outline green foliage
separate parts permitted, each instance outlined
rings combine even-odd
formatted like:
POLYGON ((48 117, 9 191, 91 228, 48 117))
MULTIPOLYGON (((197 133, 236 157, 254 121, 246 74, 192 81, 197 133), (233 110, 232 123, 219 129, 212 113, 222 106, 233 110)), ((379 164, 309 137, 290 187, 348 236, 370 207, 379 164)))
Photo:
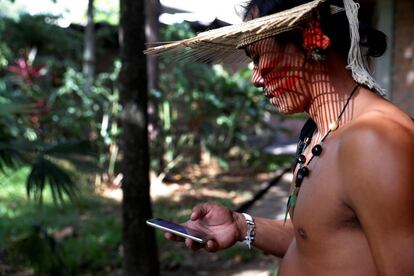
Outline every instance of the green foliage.
MULTIPOLYGON (((14 104, 9 100, 4 105, 10 112, 0 119, 0 123, 7 126, 1 130, 3 139, 0 144, 0 170, 4 167, 16 167, 20 164, 32 164, 32 171, 27 182, 28 194, 32 190, 35 197, 40 200, 46 182, 51 186, 54 197, 58 202, 63 200, 63 193, 73 199, 75 187, 72 177, 65 172, 69 169, 87 172, 99 172, 96 159, 98 151, 105 153, 105 149, 114 144, 118 131, 116 120, 116 115, 119 111, 118 97, 116 91, 108 87, 108 82, 113 82, 116 78, 117 71, 113 74, 103 74, 98 77, 90 95, 85 95, 82 85, 86 82, 82 75, 70 69, 65 80, 66 85, 57 90, 48 100, 48 105, 62 112, 47 113, 42 116, 37 124, 32 123, 26 115, 32 116, 33 112, 23 109, 32 105, 25 104, 14 104), (87 139, 92 132, 96 134, 97 138, 93 144, 84 140, 72 141, 67 139, 87 139), (12 120, 17 117, 18 121, 12 120)), ((25 99, 24 95, 18 93, 19 97, 25 99)), ((26 97, 26 101, 31 99, 26 97)))
POLYGON ((83 275, 89 273, 94 275, 107 269, 120 268, 122 260, 119 249, 121 242, 120 208, 118 204, 98 197, 86 189, 82 189, 80 194, 72 204, 54 205, 50 188, 46 188, 44 195, 44 201, 42 205, 27 199, 23 183, 30 172, 30 168, 23 168, 7 176, 0 174, 0 187, 2 191, 0 195, 0 251, 5 259, 0 260, 0 264, 16 265, 34 269, 37 275, 83 275), (59 238, 59 233, 66 230, 71 230, 68 235, 59 238))
POLYGON ((4 68, 8 65, 8 61, 11 55, 11 51, 8 47, 4 42, 0 42, 0 70, 4 68))
MULTIPOLYGON (((33 166, 26 183, 28 194, 41 201, 44 188, 49 184, 54 199, 58 202, 74 197, 76 188, 74 177, 81 172, 100 172, 103 166, 107 166, 114 173, 117 150, 115 140, 119 132, 116 119, 120 109, 118 93, 115 84, 121 64, 116 63, 113 72, 99 74, 94 81, 91 90, 85 91, 86 79, 78 69, 81 62, 81 37, 79 32, 47 23, 56 19, 49 16, 31 16, 26 14, 21 16, 18 20, 6 18, 0 22, 0 63, 6 67, 0 68, 0 139, 0 169, 15 168, 24 165, 33 166)), ((103 33, 102 38, 108 35, 103 33)))
POLYGON ((33 196, 41 202, 45 184, 49 184, 52 196, 55 202, 63 202, 66 194, 71 200, 76 196, 76 184, 66 172, 70 170, 93 171, 100 171, 96 164, 95 158, 96 152, 88 141, 77 141, 75 142, 64 142, 54 145, 48 145, 38 148, 38 153, 35 160, 30 164, 32 165, 31 172, 27 180, 27 191, 28 195, 33 194, 33 196), (66 165, 65 169, 59 164, 66 165))
POLYGON ((62 142, 54 145, 38 143, 20 139, 19 141, 9 141, 0 143, 0 170, 4 173, 9 168, 16 169, 24 165, 31 165, 31 171, 26 182, 27 194, 32 195, 41 202, 43 191, 47 183, 51 189, 52 195, 55 202, 64 202, 64 194, 73 199, 77 188, 70 173, 83 167, 84 171, 88 168, 95 171, 99 169, 95 164, 95 151, 89 142, 85 141, 71 142, 62 142))
POLYGON ((37 84, 37 78, 40 78, 36 70, 41 69, 32 65, 34 58, 30 54, 24 58, 19 59, 14 67, 13 73, 8 73, 1 82, 0 103, 3 108, 0 120, 0 168, 3 172, 8 168, 16 169, 23 165, 32 165, 32 171, 27 180, 28 195, 32 193, 38 200, 42 201, 42 191, 48 183, 52 189, 53 198, 57 201, 63 201, 63 193, 73 199, 75 187, 70 171, 79 166, 89 164, 89 168, 95 165, 93 148, 89 142, 78 141, 74 143, 73 139, 81 139, 81 135, 70 135, 66 136, 58 135, 54 136, 48 129, 55 129, 52 120, 50 99, 50 95, 44 95, 41 84, 37 84))
POLYGON ((94 135, 96 137, 95 142, 96 149, 100 153, 98 158, 100 167, 106 167, 109 174, 113 174, 115 170, 115 166, 116 156, 118 152, 117 139, 120 133, 120 129, 118 125, 118 120, 121 110, 121 106, 119 102, 119 93, 116 84, 120 68, 120 62, 115 62, 113 72, 99 74, 95 79, 89 92, 84 89, 86 82, 85 76, 80 72, 70 69, 65 73, 63 84, 57 91, 51 101, 56 105, 62 106, 59 110, 63 112, 55 112, 52 118, 53 124, 58 127, 51 131, 50 134, 56 136, 60 133, 64 133, 69 136, 82 137, 94 135))
MULTIPOLYGON (((120 65, 117 61, 113 67, 103 68, 110 72, 98 73, 89 91, 85 89, 86 79, 80 71, 82 52, 82 33, 74 28, 65 29, 53 24, 57 17, 45 16, 31 16, 26 14, 15 18, 3 18, 0 22, 0 190, 0 271, 1 275, 4 253, 9 263, 31 269, 37 275, 76 275, 104 270, 108 267, 120 267, 122 259, 119 253, 121 234, 118 207, 111 202, 103 200, 89 194, 87 198, 82 195, 91 173, 102 173, 102 167, 114 174, 117 154, 116 140, 119 134, 118 119, 120 109, 118 92, 116 86, 120 65), (63 238, 56 238, 56 234, 65 229, 73 229, 74 234, 63 238), (67 199, 72 199, 71 204, 67 204, 67 199)), ((97 35, 98 39, 113 39, 113 31, 102 28, 97 35)), ((104 52, 99 47, 96 52, 104 52)))
POLYGON ((56 73, 62 72, 66 67, 70 66, 78 69, 82 59, 82 45, 83 41, 81 32, 71 29, 64 29, 56 25, 52 24, 58 18, 54 16, 44 15, 37 15, 33 16, 28 14, 22 14, 18 19, 6 18, 2 19, 0 36, 2 40, 9 48, 12 52, 17 55, 12 58, 17 58, 22 49, 35 48, 39 51, 38 62, 44 64, 56 73))
POLYGON ((63 107, 58 109, 61 112, 55 112, 52 121, 61 128, 56 131, 63 132, 71 132, 77 135, 88 134, 84 131, 92 129, 101 135, 107 145, 111 143, 119 133, 116 120, 121 108, 119 104, 119 95, 115 84, 120 70, 120 63, 116 61, 113 73, 102 73, 97 76, 92 85, 91 92, 84 89, 86 82, 85 76, 80 72, 70 68, 65 73, 62 86, 56 92, 50 100, 52 104, 63 107))
POLYGON ((24 262, 33 267, 36 274, 61 275, 66 275, 61 254, 61 250, 56 240, 51 236, 41 227, 41 226, 37 225, 31 228, 28 232, 14 238, 11 248, 11 254, 23 257, 24 262))
MULTIPOLYGON (((162 128, 153 148, 153 156, 161 156, 164 149, 164 160, 165 167, 157 170, 162 171, 169 170, 169 164, 175 166, 181 161, 187 160, 195 162, 199 161, 201 151, 207 151, 213 154, 218 159, 222 166, 227 167, 230 160, 239 159, 247 165, 256 164, 255 160, 264 154, 263 148, 271 139, 272 129, 267 120, 271 114, 276 114, 260 91, 252 86, 249 80, 251 71, 245 67, 237 71, 233 71, 221 65, 211 65, 193 63, 177 60, 168 56, 162 58, 160 64, 160 91, 152 91, 151 100, 157 104, 162 128)), ((189 26, 184 24, 169 27, 162 32, 165 40, 175 40, 192 35, 189 26)), ((164 162, 160 161, 156 166, 164 162)))

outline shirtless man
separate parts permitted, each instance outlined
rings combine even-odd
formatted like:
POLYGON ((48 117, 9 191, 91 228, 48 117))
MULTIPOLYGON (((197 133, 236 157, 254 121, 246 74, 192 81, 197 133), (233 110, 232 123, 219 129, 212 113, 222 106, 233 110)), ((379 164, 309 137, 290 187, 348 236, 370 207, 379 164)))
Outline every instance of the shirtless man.
MULTIPOLYGON (((350 36, 334 29, 326 32, 331 41, 322 58, 310 58, 304 51, 302 44, 298 44, 294 34, 283 35, 262 39, 246 46, 245 51, 254 63, 252 82, 255 86, 263 88, 270 102, 285 114, 306 112, 316 124, 317 129, 302 153, 306 161, 295 168, 295 180, 301 167, 306 166, 309 172, 296 190, 293 183, 292 191, 297 197, 294 203, 290 202, 290 218, 287 222, 254 217, 255 229, 253 246, 268 253, 283 258, 279 270, 279 275, 297 276, 302 275, 338 275, 351 276, 390 275, 414 275, 414 125, 410 117, 391 103, 364 85, 358 85, 347 67, 347 61, 336 36, 350 36), (318 143, 323 151, 316 155, 311 151, 318 143)), ((196 206, 187 225, 193 228, 207 228, 212 235, 204 247, 208 251, 214 252, 231 246, 245 239, 248 227, 244 216, 217 204, 207 203, 196 206)), ((289 1, 268 1, 265 5, 258 0, 247 6, 247 16, 256 17, 283 10, 289 1)), ((189 248, 196 250, 202 247, 188 238, 185 243, 189 248)), ((184 241, 170 233, 164 233, 169 240, 184 241)), ((291 1, 299 4, 308 1, 291 1)))

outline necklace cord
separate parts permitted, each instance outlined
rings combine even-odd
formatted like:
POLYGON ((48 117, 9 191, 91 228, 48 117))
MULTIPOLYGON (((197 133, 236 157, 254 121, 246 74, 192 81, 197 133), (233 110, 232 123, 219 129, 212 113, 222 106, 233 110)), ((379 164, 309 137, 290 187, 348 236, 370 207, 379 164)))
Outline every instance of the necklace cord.
MULTIPOLYGON (((357 84, 353 89, 351 93, 347 99, 341 111, 336 120, 336 122, 338 125, 343 115, 353 96, 358 90, 358 89, 360 86, 360 84, 357 84)), ((318 144, 321 145, 329 135, 332 131, 332 129, 329 129, 325 135, 322 138, 318 144)), ((315 155, 312 154, 312 155, 308 162, 307 161, 307 165, 312 161, 315 156, 315 155)), ((304 148, 302 149, 302 153, 306 148, 308 145, 309 144, 305 144, 304 148)), ((312 135, 313 137, 313 134, 312 135)), ((310 142, 309 143, 310 145, 310 142)))
POLYGON ((354 88, 351 93, 344 105, 341 111, 336 120, 335 124, 337 124, 335 128, 330 128, 320 141, 313 147, 311 151, 312 155, 310 159, 306 161, 306 159, 303 154, 304 151, 310 143, 311 139, 315 132, 309 136, 306 136, 303 142, 304 144, 302 148, 300 154, 298 151, 296 158, 297 162, 296 160, 293 170, 295 170, 296 166, 299 162, 298 160, 301 160, 299 169, 295 178, 294 183, 294 188, 290 194, 288 199, 284 222, 285 220, 285 223, 290 209, 292 212, 291 217, 293 218, 294 207, 295 207, 300 188, 305 177, 308 177, 310 172, 308 166, 316 156, 320 156, 322 149, 322 144, 332 131, 336 129, 339 125, 340 120, 342 117, 353 96, 361 85, 357 84, 354 88))
MULTIPOLYGON (((350 102, 350 101, 355 93, 357 92, 359 87, 360 87, 360 84, 357 84, 353 89, 350 95, 347 99, 347 100, 342 109, 336 120, 336 122, 339 126, 339 123, 346 109, 350 102)), ((320 144, 327 138, 332 131, 330 128, 328 131, 323 137, 319 143, 320 144)))
POLYGON ((346 108, 348 105, 353 96, 358 90, 358 89, 360 86, 360 84, 357 84, 352 91, 346 102, 341 111, 339 115, 338 116, 337 121, 338 123, 344 113, 346 109, 346 108))

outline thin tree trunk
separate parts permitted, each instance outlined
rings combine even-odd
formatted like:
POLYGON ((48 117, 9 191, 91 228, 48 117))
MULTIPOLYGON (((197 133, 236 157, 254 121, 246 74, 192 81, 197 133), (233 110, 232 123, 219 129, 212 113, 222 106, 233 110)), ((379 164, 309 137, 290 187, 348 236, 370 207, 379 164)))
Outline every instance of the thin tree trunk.
POLYGON ((83 72, 86 78, 85 89, 88 93, 90 91, 95 73, 95 64, 96 60, 95 47, 95 40, 94 17, 94 0, 88 0, 87 19, 87 24, 85 28, 84 35, 84 41, 83 64, 83 72))
POLYGON ((147 84, 147 70, 146 57, 142 54, 145 44, 145 9, 144 0, 120 0, 120 39, 122 67, 119 80, 121 103, 123 107, 122 125, 123 131, 121 138, 123 185, 123 237, 124 259, 124 275, 143 275, 154 276, 159 275, 157 247, 153 228, 148 227, 145 222, 152 214, 149 190, 150 186, 149 175, 149 151, 147 123, 148 119, 147 110, 148 105, 147 84))
MULTIPOLYGON (((152 43, 160 41, 160 27, 159 18, 161 10, 161 5, 159 0, 147 0, 146 7, 146 39, 147 43, 152 43)), ((154 89, 159 89, 158 80, 158 56, 147 56, 148 80, 148 90, 154 89)))
MULTIPOLYGON (((160 0, 147 0, 146 5, 146 37, 147 43, 152 43, 160 41, 160 26, 159 17, 161 13, 161 7, 160 0)), ((159 101, 154 97, 149 99, 149 126, 153 133, 150 133, 151 141, 155 141, 162 131, 159 115, 159 101)), ((148 82, 148 87, 149 91, 155 90, 159 90, 159 60, 157 56, 151 56, 147 56, 148 82)), ((158 158, 160 170, 156 173, 161 173, 161 168, 164 168, 164 155, 165 149, 163 144, 161 147, 157 149, 157 154, 152 154, 158 158)))

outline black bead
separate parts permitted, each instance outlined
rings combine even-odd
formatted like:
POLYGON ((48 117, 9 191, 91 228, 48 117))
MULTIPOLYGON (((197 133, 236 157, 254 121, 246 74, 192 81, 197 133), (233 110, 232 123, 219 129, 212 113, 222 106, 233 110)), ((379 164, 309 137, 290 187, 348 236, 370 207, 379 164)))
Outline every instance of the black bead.
POLYGON ((297 162, 300 164, 304 164, 306 161, 306 157, 302 154, 297 157, 297 162))
POLYGON ((295 184, 298 189, 301 185, 304 179, 304 177, 299 171, 296 176, 295 183, 295 184))
POLYGON ((319 144, 315 145, 312 149, 312 154, 315 156, 320 156, 320 155, 322 152, 322 146, 319 144))
POLYGON ((302 167, 298 173, 299 173, 305 177, 309 176, 309 172, 310 172, 308 168, 309 167, 303 166, 305 167, 302 167))

